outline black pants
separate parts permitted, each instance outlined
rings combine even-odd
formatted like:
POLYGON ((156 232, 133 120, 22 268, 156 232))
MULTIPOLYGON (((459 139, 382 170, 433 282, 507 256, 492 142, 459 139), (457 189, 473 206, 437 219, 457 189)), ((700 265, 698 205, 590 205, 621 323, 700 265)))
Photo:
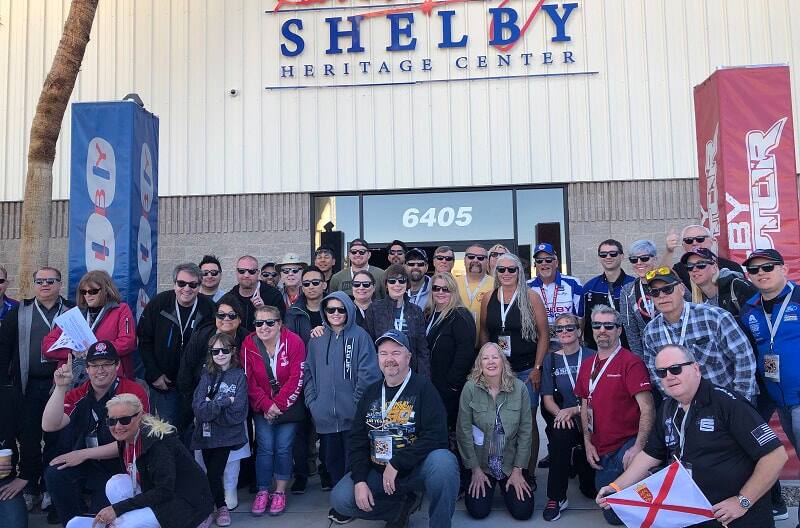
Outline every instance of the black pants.
POLYGON ((349 443, 350 431, 342 431, 344 432, 319 434, 320 440, 320 457, 330 475, 334 487, 346 473, 349 466, 349 443))
POLYGON ((296 477, 303 477, 307 478, 309 474, 309 438, 314 432, 314 425, 311 418, 310 413, 307 412, 304 420, 298 423, 295 434, 295 438, 292 450, 293 460, 293 472, 296 477))
POLYGON ((85 513, 82 495, 85 491, 91 495, 91 502, 88 510, 88 514, 95 514, 101 509, 109 505, 105 492, 106 483, 115 472, 109 471, 108 464, 103 464, 104 461, 89 460, 77 466, 61 469, 54 466, 48 466, 43 474, 54 505, 61 521, 65 525, 72 518, 85 513))
POLYGON ((581 490, 592 490, 594 486, 594 470, 589 464, 582 449, 583 443, 581 431, 576 427, 569 429, 562 429, 553 427, 550 448, 550 463, 547 486, 547 494, 549 499, 559 501, 566 499, 571 468, 574 464, 579 480, 581 490))
POLYGON ((43 379, 29 378, 25 394, 17 393, 18 405, 15 404, 20 413, 20 431, 19 435, 20 451, 20 469, 22 474, 31 475, 25 491, 35 494, 41 491, 40 480, 43 486, 43 472, 45 467, 54 458, 53 447, 53 433, 42 433, 41 421, 45 406, 49 398, 53 378, 43 379), (44 438, 44 451, 41 445, 44 438))
POLYGON ((486 492, 484 496, 479 498, 474 498, 467 492, 464 498, 467 511, 471 517, 478 519, 482 519, 490 515, 495 488, 499 487, 503 496, 504 502, 508 511, 515 520, 527 520, 531 518, 534 510, 534 496, 525 494, 525 499, 520 501, 517 496, 514 488, 510 487, 508 492, 505 491, 507 478, 499 481, 489 477, 491 486, 484 488, 486 492))
POLYGON ((223 482, 223 474, 232 447, 229 446, 202 450, 203 459, 206 467, 209 484, 216 507, 218 508, 226 505, 225 500, 225 492, 223 482))

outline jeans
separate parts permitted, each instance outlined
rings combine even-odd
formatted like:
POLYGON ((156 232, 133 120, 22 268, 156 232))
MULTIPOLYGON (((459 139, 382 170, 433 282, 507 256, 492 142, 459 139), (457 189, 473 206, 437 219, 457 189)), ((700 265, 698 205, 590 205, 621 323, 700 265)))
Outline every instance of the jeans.
POLYGON ((215 507, 219 508, 226 505, 225 498, 225 489, 223 483, 223 475, 231 449, 231 447, 218 447, 220 448, 202 449, 202 455, 206 469, 210 489, 215 502, 215 507))
POLYGON ((319 434, 320 440, 320 457, 324 464, 326 469, 331 477, 331 481, 334 485, 342 479, 347 471, 349 464, 349 441, 350 431, 342 431, 344 432, 319 434))
MULTIPOLYGON (((20 491, 14 498, 7 500, 0 500, 0 524, 5 528, 28 528, 28 514, 23 495, 20 491)), ((14 479, 12 478, 0 479, 0 486, 8 484, 14 479)))
POLYGON ((800 405, 794 405, 796 406, 784 407, 780 407, 777 409, 782 427, 798 456, 800 456, 800 450, 798 447, 798 439, 800 439, 800 405))
POLYGON ((574 465, 579 478, 580 489, 588 491, 594 489, 594 482, 595 472, 586 459, 585 452, 581 449, 576 452, 576 449, 583 445, 582 434, 579 427, 569 429, 553 428, 550 446, 550 464, 547 483, 547 495, 550 500, 560 501, 566 499, 571 467, 574 465))
POLYGON ((104 507, 109 505, 105 492, 106 484, 112 475, 96 461, 90 460, 77 466, 61 469, 49 465, 43 474, 54 505, 62 522, 66 525, 66 521, 84 513, 82 494, 86 490, 91 496, 90 513, 94 514, 104 507))
POLYGON ((182 414, 183 410, 182 403, 182 397, 176 388, 171 388, 167 391, 161 391, 149 385, 149 398, 151 413, 177 427, 182 427, 182 414))
POLYGON ((437 449, 428 454, 424 461, 407 476, 397 478, 395 482, 395 493, 388 495, 383 491, 382 474, 373 469, 369 471, 366 482, 373 496, 375 504, 370 513, 359 509, 355 501, 355 484, 350 473, 344 476, 331 492, 331 506, 342 515, 370 520, 396 521, 407 492, 424 492, 430 500, 429 509, 429 526, 436 528, 450 528, 459 486, 458 464, 454 455, 447 449, 437 449))
POLYGON ((297 423, 271 424, 262 415, 254 414, 254 418, 257 447, 255 466, 258 491, 269 491, 274 475, 275 480, 289 481, 292 474, 292 445, 294 441, 297 423))
POLYGON ((491 513, 493 497, 496 488, 499 488, 504 500, 507 509, 513 518, 517 520, 527 520, 531 518, 534 510, 534 500, 533 495, 523 495, 525 500, 519 500, 513 486, 506 492, 507 477, 499 481, 489 476, 490 486, 484 487, 485 493, 484 497, 474 498, 467 492, 464 497, 466 509, 470 516, 476 519, 484 519, 491 513))
POLYGON ((25 492, 35 494, 41 491, 40 481, 42 480, 44 469, 56 454, 52 452, 54 433, 42 433, 41 420, 53 384, 52 379, 43 379, 29 378, 24 396, 19 394, 20 424, 19 442, 20 446, 20 473, 30 476, 25 492), (41 447, 44 438, 44 451, 41 447))
MULTIPOLYGON (((515 373, 516 377, 523 382, 528 390, 530 400, 530 404, 532 409, 537 409, 539 402, 539 395, 533 384, 529 380, 529 376, 533 369, 533 368, 515 373)), ((532 454, 533 457, 538 456, 538 454, 532 454)))
MULTIPOLYGON (((160 525, 151 508, 147 507, 130 511, 118 517, 114 522, 114 528, 160 528, 160 525)), ((106 484, 105 493, 110 503, 114 504, 133 497, 134 493, 130 478, 127 474, 117 474, 110 478, 106 484)), ((74 517, 67 523, 66 528, 92 528, 94 519, 93 517, 74 517)))
MULTIPOLYGON (((601 455, 599 464, 604 469, 600 470, 596 470, 595 479, 596 490, 598 490, 614 481, 624 472, 623 463, 623 458, 626 451, 634 445, 636 438, 635 436, 626 441, 620 448, 615 451, 601 455)), ((608 523, 614 525, 622 525, 623 523, 613 511, 612 509, 602 509, 603 515, 608 523)))

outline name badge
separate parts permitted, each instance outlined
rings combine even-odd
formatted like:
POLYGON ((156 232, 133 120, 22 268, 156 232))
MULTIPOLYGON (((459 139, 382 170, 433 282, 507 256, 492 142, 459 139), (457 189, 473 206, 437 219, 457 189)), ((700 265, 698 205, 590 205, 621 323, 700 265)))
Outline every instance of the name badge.
POLYGON ((91 448, 98 447, 99 445, 98 439, 96 435, 97 434, 90 434, 85 437, 85 443, 87 448, 91 448))
POLYGON ((506 357, 511 357, 511 336, 505 335, 498 335, 498 345, 503 352, 506 357))
POLYGON ((593 419, 593 410, 590 404, 587 408, 587 428, 589 433, 591 434, 594 432, 593 419))
POLYGON ((391 435, 388 431, 374 430, 369 432, 371 443, 371 452, 373 461, 380 464, 387 464, 392 461, 393 447, 393 439, 391 435))
POLYGON ((776 382, 780 383, 780 356, 776 354, 766 354, 764 357, 764 374, 766 379, 776 382))
POLYGON ((202 425, 202 437, 206 438, 210 438, 212 436, 211 433, 211 424, 207 422, 203 422, 202 425))

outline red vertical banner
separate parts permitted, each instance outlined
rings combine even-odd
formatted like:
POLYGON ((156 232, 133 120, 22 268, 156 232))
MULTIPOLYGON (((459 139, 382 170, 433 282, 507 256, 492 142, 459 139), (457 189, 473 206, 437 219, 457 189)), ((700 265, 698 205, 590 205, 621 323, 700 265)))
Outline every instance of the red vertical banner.
POLYGON ((695 115, 696 119, 700 199, 704 225, 708 226, 717 238, 719 254, 741 263, 753 249, 775 248, 783 255, 792 278, 800 277, 800 226, 790 79, 788 65, 720 69, 694 89, 695 115))

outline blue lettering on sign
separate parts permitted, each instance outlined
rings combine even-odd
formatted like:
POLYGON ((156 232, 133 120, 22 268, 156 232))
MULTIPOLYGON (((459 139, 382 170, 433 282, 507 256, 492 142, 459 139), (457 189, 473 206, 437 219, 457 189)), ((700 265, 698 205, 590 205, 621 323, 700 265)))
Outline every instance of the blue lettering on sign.
POLYGON ((297 30, 303 30, 303 25, 302 20, 298 19, 289 19, 282 24, 281 31, 282 35, 289 41, 295 44, 294 50, 290 50, 286 44, 281 44, 281 51, 282 55, 290 57, 297 56, 303 52, 305 45, 303 38, 297 33, 292 31, 291 27, 293 26, 297 28, 297 30))
POLYGON ((442 42, 438 44, 438 48, 445 48, 466 47, 468 39, 467 35, 463 35, 458 42, 452 40, 452 18, 455 14, 455 11, 441 11, 437 14, 442 18, 442 42))
POLYGON ((520 36, 520 30, 516 23, 518 16, 516 10, 509 8, 490 8, 489 11, 492 17, 492 22, 494 29, 494 36, 488 43, 493 46, 503 46, 514 43, 520 36), (503 36, 507 29, 510 33, 509 37, 504 39, 503 36))
POLYGON ((562 17, 558 13, 558 5, 554 4, 548 4, 542 5, 542 8, 549 16, 556 28, 556 35, 550 40, 553 42, 567 42, 571 41, 571 37, 566 34, 565 29, 567 20, 572 13, 574 9, 578 7, 578 3, 563 4, 564 13, 562 17))
POLYGON ((329 24, 330 45, 325 54, 341 54, 342 50, 339 46, 339 37, 350 37, 351 41, 351 46, 347 49, 348 53, 363 52, 366 50, 360 45, 360 37, 359 20, 363 17, 355 16, 350 16, 346 18, 351 23, 351 29, 348 31, 339 30, 339 23, 343 19, 340 17, 333 17, 324 19, 329 24))
POLYGON ((414 50, 416 47, 417 38, 412 36, 412 27, 414 20, 414 13, 396 13, 386 15, 390 22, 391 32, 391 42, 390 46, 386 47, 386 51, 405 51, 414 50), (400 44, 401 35, 410 39, 407 44, 400 44), (400 21, 407 21, 406 25, 401 28, 400 21))

